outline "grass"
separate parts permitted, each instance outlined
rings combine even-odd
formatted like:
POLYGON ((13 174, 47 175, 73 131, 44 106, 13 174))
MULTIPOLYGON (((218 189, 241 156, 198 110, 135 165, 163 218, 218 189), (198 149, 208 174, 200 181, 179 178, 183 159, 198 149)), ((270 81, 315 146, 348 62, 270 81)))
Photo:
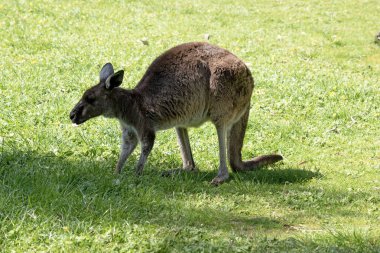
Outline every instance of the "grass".
POLYGON ((380 252, 380 247, 380 102, 380 47, 372 41, 379 30, 378 15, 380 8, 377 1, 243 1, 169 1, 0 1, 0 14, 0 247, 3 252, 93 252, 97 251, 148 252, 380 252), (217 188, 208 185, 217 171, 217 138, 211 123, 190 131, 193 151, 200 173, 166 178, 159 177, 163 170, 180 167, 181 162, 174 131, 160 132, 142 177, 136 177, 132 171, 139 152, 132 156, 121 176, 116 177, 112 174, 118 155, 120 133, 117 121, 99 118, 88 122, 80 128, 72 128, 67 115, 84 90, 97 82, 99 68, 110 60, 116 68, 126 70, 124 87, 133 88, 151 61, 163 51, 179 43, 204 40, 204 34, 210 34, 210 41, 234 52, 250 66, 256 82, 243 157, 279 151, 285 158, 283 163, 255 172, 233 175, 229 182, 217 188), (144 45, 140 40, 147 40, 150 45, 144 45))

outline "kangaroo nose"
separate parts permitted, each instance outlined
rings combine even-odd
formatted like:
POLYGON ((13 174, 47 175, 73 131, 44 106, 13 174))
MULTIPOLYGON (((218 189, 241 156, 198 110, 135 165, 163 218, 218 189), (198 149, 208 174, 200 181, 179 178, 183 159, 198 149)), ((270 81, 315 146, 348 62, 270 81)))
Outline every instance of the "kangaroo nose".
POLYGON ((75 111, 74 110, 70 112, 70 119, 73 120, 75 116, 75 111))

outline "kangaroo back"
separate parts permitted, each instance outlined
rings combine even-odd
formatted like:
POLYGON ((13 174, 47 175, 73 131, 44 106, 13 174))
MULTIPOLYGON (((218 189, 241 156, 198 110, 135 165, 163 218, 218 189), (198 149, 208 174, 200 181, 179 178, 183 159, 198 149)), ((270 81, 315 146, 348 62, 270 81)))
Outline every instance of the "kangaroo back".
POLYGON ((253 88, 253 79, 249 70, 243 62, 227 50, 205 43, 187 43, 173 48, 162 54, 150 65, 145 74, 134 90, 143 96, 146 114, 155 124, 156 129, 163 129, 175 126, 197 126, 208 120, 215 122, 230 124, 236 122, 248 106, 253 88))

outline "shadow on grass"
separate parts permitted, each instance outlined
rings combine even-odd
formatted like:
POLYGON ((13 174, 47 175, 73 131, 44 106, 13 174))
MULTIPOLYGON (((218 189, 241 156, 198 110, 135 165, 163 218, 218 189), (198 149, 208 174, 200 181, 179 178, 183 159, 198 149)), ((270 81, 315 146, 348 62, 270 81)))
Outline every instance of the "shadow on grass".
POLYGON ((114 161, 96 161, 89 159, 64 158, 49 154, 41 154, 34 152, 11 151, 0 154, 0 214, 0 220, 6 217, 10 219, 15 218, 31 210, 41 217, 47 217, 61 224, 74 223, 79 221, 121 223, 126 222, 146 224, 154 224, 168 228, 188 226, 229 231, 236 229, 254 229, 270 230, 283 229, 282 222, 268 217, 249 217, 237 214, 225 207, 222 201, 210 207, 211 198, 207 198, 203 201, 191 203, 191 194, 204 193, 214 196, 224 195, 221 188, 217 189, 209 184, 213 174, 204 172, 193 175, 186 175, 171 179, 161 177, 160 172, 149 168, 142 177, 136 177, 130 167, 120 176, 113 175, 113 169, 114 161))
MULTIPOLYGON (((235 180, 240 181, 247 181, 255 183, 264 184, 279 184, 298 183, 302 183, 306 182, 315 178, 321 178, 323 175, 319 172, 304 169, 286 168, 279 168, 279 164, 272 168, 268 167, 264 167, 258 170, 234 173, 230 173, 230 182, 235 180)), ((196 172, 181 172, 181 169, 177 169, 176 174, 167 177, 170 178, 187 181, 193 179, 194 181, 201 180, 206 180, 211 181, 217 175, 217 169, 213 172, 200 170, 196 172)), ((171 167, 168 163, 165 167, 171 167)))
POLYGON ((287 168, 280 168, 279 169, 277 165, 274 169, 263 168, 259 170, 235 174, 234 176, 240 180, 245 180, 252 181, 256 183, 271 184, 278 184, 297 183, 301 183, 306 182, 314 178, 320 178, 323 176, 321 173, 303 169, 287 168))
MULTIPOLYGON (((253 196, 260 194, 266 198, 265 203, 271 203, 281 196, 285 202, 275 202, 287 208, 294 208, 300 203, 310 202, 310 195, 303 195, 304 191, 302 183, 321 176, 319 173, 291 168, 280 169, 275 167, 247 173, 234 174, 231 182, 217 188, 210 186, 209 181, 215 176, 215 172, 204 172, 180 175, 170 178, 162 178, 159 171, 148 168, 143 176, 137 178, 129 166, 121 176, 112 175, 114 161, 95 161, 88 158, 79 159, 71 157, 59 157, 52 154, 41 154, 34 152, 11 151, 0 153, 0 219, 3 223, 3 232, 11 231, 19 219, 26 223, 28 219, 36 226, 41 223, 50 223, 52 227, 74 227, 79 234, 92 226, 117 226, 121 228, 130 224, 138 224, 166 229, 167 239, 171 243, 180 245, 182 239, 185 246, 188 242, 188 236, 194 236, 193 230, 210 235, 216 231, 231 232, 254 238, 259 235, 286 232, 289 225, 283 218, 279 219, 269 216, 253 215, 250 211, 246 214, 237 212, 234 205, 242 205, 246 203, 236 203, 232 201, 238 195, 253 196), (298 183, 291 192, 283 192, 283 185, 287 183, 298 183), (239 187, 239 182, 254 182, 246 187, 239 187), (182 231, 182 237, 178 238, 178 231, 182 231)), ((335 192, 335 194, 318 195, 316 201, 317 207, 337 202, 346 194, 335 192)), ((218 247, 206 242, 205 247, 218 247)))

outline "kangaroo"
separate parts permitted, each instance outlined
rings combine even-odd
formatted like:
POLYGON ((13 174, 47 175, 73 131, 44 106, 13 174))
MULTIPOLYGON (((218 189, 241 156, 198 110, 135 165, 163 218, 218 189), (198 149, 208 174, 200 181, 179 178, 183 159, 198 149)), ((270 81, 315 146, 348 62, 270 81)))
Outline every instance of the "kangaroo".
POLYGON ((282 156, 276 154, 259 156, 247 161, 242 161, 241 152, 249 115, 250 102, 254 85, 254 81, 250 71, 244 62, 228 51, 219 47, 206 43, 194 42, 179 45, 165 52, 153 61, 135 88, 131 90, 124 89, 119 87, 123 82, 124 70, 115 72, 111 63, 105 64, 101 70, 99 83, 85 91, 82 97, 72 110, 70 114, 70 118, 74 124, 81 124, 90 119, 101 115, 119 120, 122 131, 122 140, 120 156, 116 166, 115 173, 120 173, 127 159, 140 141, 141 147, 141 153, 136 166, 136 173, 141 175, 145 163, 154 145, 156 132, 175 127, 183 163, 183 171, 197 171, 191 150, 187 128, 199 126, 207 121, 211 121, 216 127, 219 145, 219 168, 217 176, 210 182, 215 185, 219 185, 229 178, 227 163, 227 155, 233 172, 252 170, 282 160, 282 156))

